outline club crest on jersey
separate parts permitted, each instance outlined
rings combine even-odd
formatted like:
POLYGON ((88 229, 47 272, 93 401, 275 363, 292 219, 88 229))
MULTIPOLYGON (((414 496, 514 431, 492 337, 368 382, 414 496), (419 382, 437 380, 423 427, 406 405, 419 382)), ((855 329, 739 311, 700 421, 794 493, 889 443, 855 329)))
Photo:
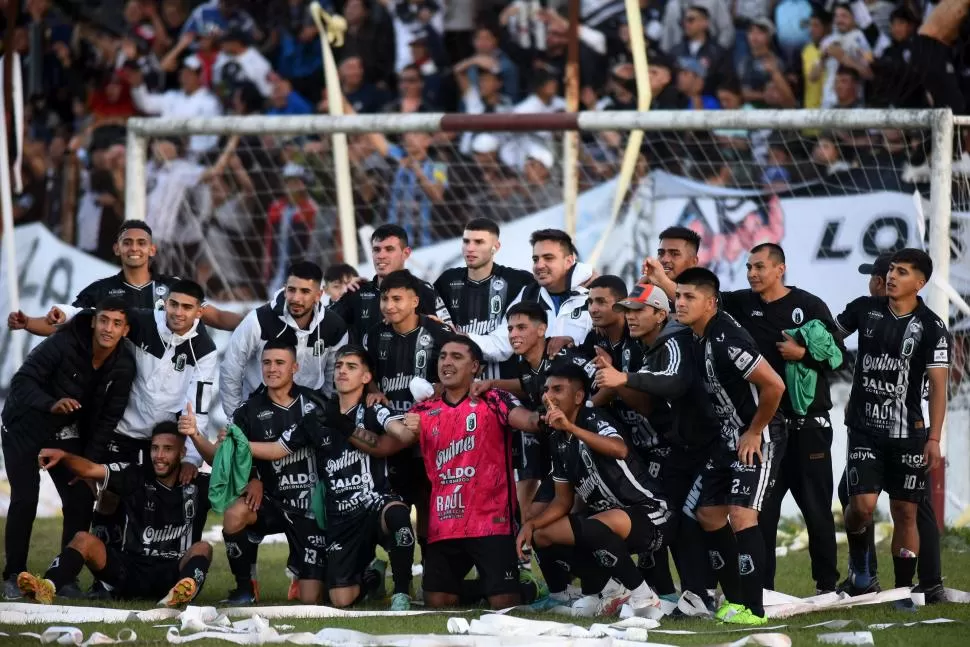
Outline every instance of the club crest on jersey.
POLYGON ((313 350, 313 356, 318 357, 322 356, 326 348, 326 344, 325 344, 324 340, 318 340, 314 343, 313 350))
POLYGON ((313 402, 306 402, 303 407, 303 414, 307 414, 314 410, 315 406, 313 402))
POLYGON ((792 313, 792 320, 796 325, 800 325, 804 320, 804 314, 802 308, 795 308, 792 313))
POLYGON ((158 285, 155 290, 155 294, 160 297, 163 297, 167 295, 168 289, 167 287, 163 285, 158 285))
POLYGON ((581 308, 577 308, 572 311, 570 315, 572 319, 578 319, 581 317, 582 313, 582 309, 581 308))
POLYGON ((505 282, 501 279, 497 278, 493 280, 492 285, 493 289, 497 291, 502 290, 505 286, 505 282))
POLYGON ((495 315, 500 314, 502 307, 502 298, 498 295, 494 295, 490 301, 490 314, 495 315))
POLYGON ((424 350, 420 350, 415 356, 415 367, 420 370, 424 369, 427 363, 427 352, 424 350))
POLYGON ((423 346, 430 346, 432 343, 432 337, 428 334, 422 334, 419 339, 419 343, 423 346))
POLYGON ((915 346, 915 340, 911 338, 906 338, 903 343, 901 350, 901 354, 903 357, 907 357, 911 356, 914 350, 915 346))
POLYGON ((477 427, 477 414, 473 412, 469 414, 466 418, 466 432, 469 433, 476 431, 477 427))
POLYGON ((185 353, 181 353, 174 359, 174 369, 179 372, 184 372, 187 361, 187 356, 185 353))

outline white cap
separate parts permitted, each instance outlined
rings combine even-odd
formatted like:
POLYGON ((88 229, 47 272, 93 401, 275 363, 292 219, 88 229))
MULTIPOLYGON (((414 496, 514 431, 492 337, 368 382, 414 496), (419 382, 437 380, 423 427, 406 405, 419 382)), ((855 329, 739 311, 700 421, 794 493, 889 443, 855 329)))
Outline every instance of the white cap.
POLYGON ((202 62, 200 58, 194 54, 185 58, 182 63, 182 66, 197 71, 201 70, 202 66, 202 62))
POLYGON ((530 142, 526 149, 526 159, 530 158, 539 162, 547 169, 552 170, 554 163, 553 153, 545 146, 535 142, 530 142))
POLYGON ((472 152, 480 154, 484 154, 496 152, 499 148, 499 141, 497 137, 488 133, 482 133, 477 135, 476 135, 472 141, 472 152))
POLYGON ((294 178, 305 179, 305 170, 303 166, 289 161, 282 170, 282 175, 284 179, 294 178))

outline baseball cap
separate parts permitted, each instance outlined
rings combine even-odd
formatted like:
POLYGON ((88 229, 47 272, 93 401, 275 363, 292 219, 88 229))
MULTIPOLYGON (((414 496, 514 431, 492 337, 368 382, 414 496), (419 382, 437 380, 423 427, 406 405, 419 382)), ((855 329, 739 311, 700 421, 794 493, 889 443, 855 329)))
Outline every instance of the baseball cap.
POLYGON ((702 79, 705 79, 707 75, 707 69, 705 65, 695 57, 687 56, 679 57, 678 64, 679 69, 691 72, 695 74, 702 79))
POLYGON ((200 71, 202 67, 202 63, 201 59, 197 56, 193 54, 185 58, 182 62, 182 66, 195 71, 200 71))
POLYGON ((775 27, 772 21, 765 17, 755 19, 750 22, 750 26, 755 26, 765 31, 771 38, 775 33, 775 27))
POLYGON ((884 276, 888 273, 892 256, 894 256, 890 253, 885 253, 880 255, 871 263, 864 263, 859 265, 858 269, 859 273, 868 276, 884 276))
POLYGON ((647 283, 639 283, 633 290, 630 295, 614 304, 613 310, 617 312, 628 310, 640 310, 649 305, 665 312, 670 312, 670 304, 667 295, 657 286, 647 283))

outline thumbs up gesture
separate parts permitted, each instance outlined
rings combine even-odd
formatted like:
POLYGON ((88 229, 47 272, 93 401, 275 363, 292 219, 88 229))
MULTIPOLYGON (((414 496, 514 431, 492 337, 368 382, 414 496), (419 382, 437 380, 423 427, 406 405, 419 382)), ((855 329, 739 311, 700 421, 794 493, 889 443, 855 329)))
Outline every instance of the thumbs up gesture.
POLYGON ((179 416, 178 424, 179 432, 184 435, 191 438, 198 433, 196 418, 190 401, 186 406, 186 411, 179 416))

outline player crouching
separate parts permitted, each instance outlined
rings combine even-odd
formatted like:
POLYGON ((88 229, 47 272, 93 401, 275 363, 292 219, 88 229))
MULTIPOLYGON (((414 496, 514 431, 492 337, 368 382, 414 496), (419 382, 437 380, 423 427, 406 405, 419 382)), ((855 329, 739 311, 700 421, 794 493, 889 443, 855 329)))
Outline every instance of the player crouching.
MULTIPOLYGON (((397 495, 391 492, 384 458, 403 450, 404 444, 387 432, 405 433, 403 422, 382 405, 366 406, 365 389, 373 378, 369 357, 362 347, 347 345, 337 351, 334 370, 337 398, 327 403, 321 402, 275 442, 249 442, 254 458, 275 461, 307 448, 315 451, 317 470, 326 487, 324 523, 327 549, 326 583, 331 604, 336 607, 348 607, 363 598, 365 574, 379 544, 383 545, 389 556, 394 586, 390 610, 401 611, 410 610, 410 590, 415 541, 408 509, 397 495)), ((383 591, 382 572, 376 590, 383 591)))
POLYGON ((121 498, 126 518, 123 548, 106 547, 100 539, 88 532, 78 532, 41 578, 25 571, 18 576, 18 585, 23 594, 45 604, 52 603, 58 589, 75 581, 83 566, 87 565, 95 577, 109 587, 115 597, 126 599, 160 599, 159 606, 175 607, 191 602, 201 590, 212 559, 212 545, 199 540, 204 527, 208 510, 208 475, 199 474, 188 485, 181 485, 178 480, 181 463, 185 455, 185 444, 175 422, 165 421, 153 427, 151 442, 151 459, 155 474, 153 479, 139 466, 127 463, 97 464, 79 456, 56 449, 42 449, 39 455, 40 468, 48 471, 60 463, 80 478, 93 481, 121 498))
POLYGON ((525 545, 533 545, 539 550, 540 560, 550 547, 574 547, 567 559, 574 565, 589 564, 592 573, 581 573, 585 590, 591 581, 598 579, 602 593, 582 597, 573 604, 575 615, 615 615, 626 602, 632 616, 660 617, 660 601, 632 560, 631 553, 651 553, 663 547, 665 525, 671 516, 665 501, 655 494, 657 488, 637 454, 631 451, 616 427, 602 410, 585 406, 588 388, 586 374, 576 365, 564 364, 552 368, 547 375, 544 400, 547 411, 543 421, 552 431, 549 438, 552 454, 552 477, 555 487, 555 498, 539 515, 523 524, 516 541, 520 556, 525 545), (577 492, 591 514, 570 514, 577 492))

